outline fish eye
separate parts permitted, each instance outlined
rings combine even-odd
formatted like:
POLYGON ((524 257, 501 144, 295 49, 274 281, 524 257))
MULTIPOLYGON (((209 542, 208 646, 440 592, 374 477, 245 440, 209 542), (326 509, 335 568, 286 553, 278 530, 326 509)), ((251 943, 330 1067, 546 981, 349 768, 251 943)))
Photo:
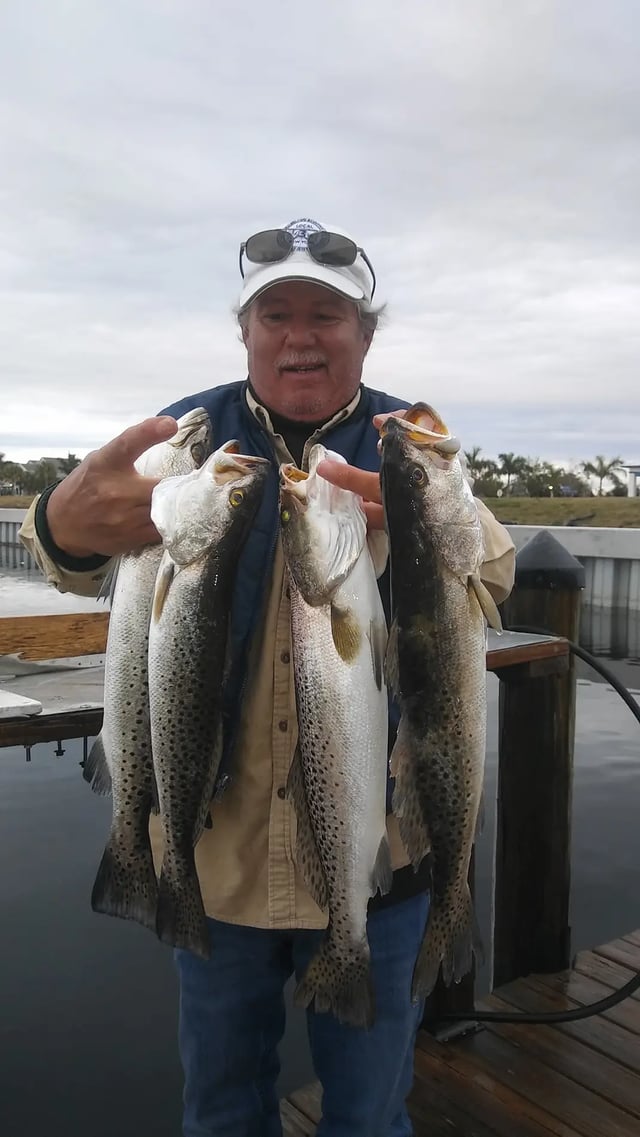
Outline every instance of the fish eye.
POLYGON ((289 510, 285 508, 281 510, 281 523, 286 524, 289 522, 291 515, 289 510))
POLYGON ((415 485, 421 485, 425 482, 426 476, 424 471, 420 466, 415 466, 411 474, 411 482, 415 485))
POLYGON ((240 505, 244 498, 244 492, 239 489, 234 489, 229 496, 229 502, 232 506, 236 507, 240 505))
POLYGON ((205 448, 202 441, 195 441, 191 447, 191 454, 196 468, 200 468, 205 458, 205 448))

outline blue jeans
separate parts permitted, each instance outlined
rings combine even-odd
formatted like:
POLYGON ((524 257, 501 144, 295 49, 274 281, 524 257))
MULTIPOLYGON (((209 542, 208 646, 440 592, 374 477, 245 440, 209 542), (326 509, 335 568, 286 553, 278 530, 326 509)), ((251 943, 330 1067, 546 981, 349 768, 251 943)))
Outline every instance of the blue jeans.
MULTIPOLYGON (((282 1137, 276 1082, 280 1069, 277 1048, 285 1029, 284 985, 293 972, 300 978, 324 933, 305 930, 275 931, 235 926, 211 920, 212 955, 208 962, 186 951, 175 952, 180 984, 180 1052, 185 1075, 183 1137, 282 1137)), ((376 1002, 376 1022, 370 1032, 345 1026, 329 1014, 307 1013, 308 1036, 315 1072, 323 1088, 323 1116, 317 1137, 410 1137, 413 1129, 404 1104, 412 1084, 415 1036, 423 1013, 423 1005, 411 1003, 410 991, 413 968, 426 923, 429 896, 421 895, 370 914, 368 928, 376 1002)))

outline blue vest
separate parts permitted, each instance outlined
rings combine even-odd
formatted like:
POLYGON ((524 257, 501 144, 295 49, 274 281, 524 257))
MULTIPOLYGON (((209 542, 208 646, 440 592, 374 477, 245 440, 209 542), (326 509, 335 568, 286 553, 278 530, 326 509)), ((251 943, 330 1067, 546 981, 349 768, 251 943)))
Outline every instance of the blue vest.
MULTIPOLYGON (((240 709, 246 686, 248 654, 254 629, 257 625, 267 596, 279 526, 279 464, 268 432, 261 427, 245 401, 246 382, 239 381, 201 392, 180 400, 160 412, 177 418, 196 407, 204 407, 212 423, 214 449, 230 439, 238 439, 241 452, 267 458, 271 466, 262 502, 239 561, 234 589, 229 631, 230 663, 222 696, 224 725, 223 751, 216 792, 221 794, 232 773, 232 757, 240 716, 240 709)), ((370 471, 379 470, 378 434, 371 422, 373 415, 409 406, 408 402, 362 386, 360 403, 354 414, 328 431, 322 438, 323 444, 343 455, 351 465, 370 471)), ((387 619, 390 620, 389 567, 378 581, 387 619)), ((399 717, 398 708, 390 701, 389 746, 393 744, 399 717)), ((392 787, 390 782, 388 789, 388 809, 392 787)))

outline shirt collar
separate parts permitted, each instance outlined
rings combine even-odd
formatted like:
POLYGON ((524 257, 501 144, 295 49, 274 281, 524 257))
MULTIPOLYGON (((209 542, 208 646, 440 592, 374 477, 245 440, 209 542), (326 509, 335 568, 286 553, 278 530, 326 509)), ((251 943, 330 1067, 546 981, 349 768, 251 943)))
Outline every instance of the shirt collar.
MULTIPOLYGON (((307 462, 308 454, 312 446, 337 425, 351 416, 358 406, 362 395, 362 387, 360 386, 349 404, 341 409, 326 422, 314 430, 307 440, 304 448, 303 467, 307 462)), ((260 424, 280 446, 284 448, 284 443, 281 435, 276 433, 268 409, 258 402, 247 383, 245 390, 245 395, 248 407, 253 415, 260 424)))

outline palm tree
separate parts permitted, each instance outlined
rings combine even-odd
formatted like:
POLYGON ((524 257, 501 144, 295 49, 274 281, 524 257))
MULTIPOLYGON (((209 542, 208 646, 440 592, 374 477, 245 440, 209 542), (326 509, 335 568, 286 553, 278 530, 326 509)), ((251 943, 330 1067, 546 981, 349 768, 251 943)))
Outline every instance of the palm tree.
POLYGON ((610 460, 601 455, 596 455, 595 460, 581 463, 581 467, 584 473, 591 477, 595 477, 598 481, 598 496, 602 496, 603 492, 603 482, 607 479, 618 481, 615 471, 622 467, 623 460, 618 456, 610 460))
POLYGON ((507 477, 506 491, 509 491, 511 479, 525 473, 529 465, 526 458, 510 453, 499 453, 498 458, 501 464, 499 469, 499 473, 507 477))
POLYGON ((477 446, 468 451, 464 451, 464 456, 469 473, 474 479, 480 476, 484 471, 486 464, 486 460, 480 458, 481 451, 481 447, 477 446))

